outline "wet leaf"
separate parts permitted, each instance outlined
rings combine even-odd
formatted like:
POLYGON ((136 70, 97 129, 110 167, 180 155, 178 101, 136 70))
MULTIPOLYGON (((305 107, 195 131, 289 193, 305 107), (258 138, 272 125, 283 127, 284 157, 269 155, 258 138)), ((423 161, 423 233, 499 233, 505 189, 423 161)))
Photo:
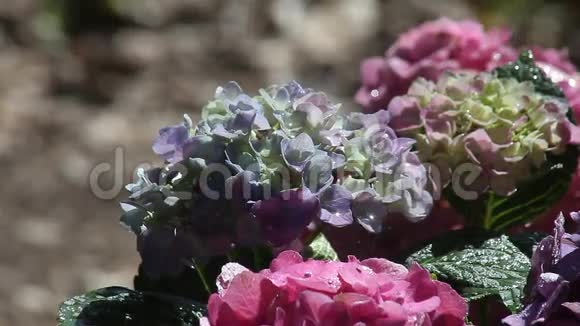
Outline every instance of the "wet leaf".
MULTIPOLYGON (((455 249, 443 253, 439 251, 437 244, 430 244, 409 257, 407 263, 416 262, 436 275, 438 279, 449 283, 469 301, 494 295, 498 295, 503 303, 514 313, 523 307, 521 301, 524 294, 524 288, 530 268, 530 259, 516 247, 507 237, 504 235, 475 244, 466 244, 463 249, 455 249)), ((452 239, 447 239, 449 243, 452 239)))
POLYGON ((120 287, 109 287, 96 290, 68 299, 60 305, 58 313, 58 325, 63 326, 106 326, 117 325, 130 326, 177 325, 182 326, 199 325, 199 320, 205 313, 205 306, 183 298, 148 292, 138 292, 120 287))

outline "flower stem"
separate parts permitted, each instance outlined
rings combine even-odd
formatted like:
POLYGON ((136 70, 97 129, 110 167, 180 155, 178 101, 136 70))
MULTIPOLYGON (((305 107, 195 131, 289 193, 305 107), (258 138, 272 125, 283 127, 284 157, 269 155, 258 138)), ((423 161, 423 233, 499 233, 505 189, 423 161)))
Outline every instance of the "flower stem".
POLYGON ((195 270, 201 280, 205 290, 206 290, 207 293, 211 295, 212 292, 210 288, 201 265, 199 265, 193 258, 192 262, 195 270))
POLYGON ((491 228, 491 225, 493 221, 493 211, 494 197, 494 193, 490 191, 485 207, 485 214, 483 220, 483 227, 487 230, 491 228))

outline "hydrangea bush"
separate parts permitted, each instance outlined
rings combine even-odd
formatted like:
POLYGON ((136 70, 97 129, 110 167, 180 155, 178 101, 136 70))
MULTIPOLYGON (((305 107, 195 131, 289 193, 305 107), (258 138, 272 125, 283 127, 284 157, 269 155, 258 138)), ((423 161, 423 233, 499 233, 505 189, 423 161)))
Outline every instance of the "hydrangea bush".
MULTIPOLYGON (((520 55, 509 43, 510 31, 501 29, 486 31, 477 22, 440 19, 404 33, 383 57, 369 59, 362 64, 362 87, 355 97, 366 113, 345 113, 325 93, 305 88, 295 81, 262 89, 250 96, 234 81, 217 88, 213 100, 203 107, 198 123, 185 114, 183 122, 160 130, 152 149, 164 161, 160 167, 139 171, 136 182, 128 185, 129 197, 121 205, 124 211, 120 221, 135 234, 142 261, 133 290, 117 287, 103 288, 65 301, 59 309, 59 325, 273 325, 499 325, 572 325, 580 323, 579 227, 575 224, 566 233, 563 214, 556 221, 553 235, 523 232, 521 227, 546 209, 552 221, 563 205, 569 210, 576 204, 568 186, 576 167, 580 134, 573 115, 580 111, 579 75, 564 52, 536 47, 520 55), (445 200, 437 201, 442 196, 466 218, 466 224, 457 221, 445 200)), ((579 213, 573 213, 570 220, 580 223, 579 213)))

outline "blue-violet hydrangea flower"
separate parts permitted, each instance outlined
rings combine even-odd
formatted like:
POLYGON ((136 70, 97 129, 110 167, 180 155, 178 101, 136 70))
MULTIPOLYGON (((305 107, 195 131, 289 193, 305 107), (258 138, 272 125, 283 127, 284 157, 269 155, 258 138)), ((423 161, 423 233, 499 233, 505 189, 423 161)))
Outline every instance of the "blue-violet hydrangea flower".
POLYGON ((386 110, 370 115, 355 113, 346 116, 339 114, 339 105, 330 101, 326 94, 305 88, 294 81, 282 86, 272 86, 259 91, 259 95, 252 97, 243 92, 238 83, 230 82, 217 89, 214 99, 203 108, 201 119, 196 126, 186 115, 184 123, 162 129, 152 148, 168 163, 164 167, 140 172, 139 181, 128 186, 131 196, 122 205, 125 211, 122 219, 138 236, 139 250, 143 258, 144 267, 155 275, 179 272, 180 261, 226 253, 234 247, 266 244, 279 249, 285 248, 300 240, 309 226, 325 223, 336 227, 349 226, 355 219, 371 232, 380 232, 384 218, 393 213, 401 214, 414 221, 426 217, 434 201, 428 191, 426 170, 411 149, 415 141, 409 138, 399 138, 389 126, 390 116, 386 110))

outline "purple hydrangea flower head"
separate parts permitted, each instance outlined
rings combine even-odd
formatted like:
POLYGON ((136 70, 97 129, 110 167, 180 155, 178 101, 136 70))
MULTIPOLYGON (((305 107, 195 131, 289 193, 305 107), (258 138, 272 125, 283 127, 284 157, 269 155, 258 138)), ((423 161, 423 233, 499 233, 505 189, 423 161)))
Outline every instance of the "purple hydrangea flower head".
POLYGON ((343 125, 346 131, 351 133, 345 144, 346 162, 344 169, 345 177, 340 179, 339 184, 353 193, 353 215, 364 228, 371 232, 378 232, 382 231, 384 219, 391 213, 402 214, 414 222, 425 218, 433 206, 433 198, 427 190, 427 175, 425 167, 421 164, 416 154, 410 150, 416 142, 410 138, 399 138, 389 126, 389 114, 383 111, 368 115, 352 114, 343 125))
MULTIPOLYGON (((526 298, 527 304, 522 312, 507 317, 503 320, 503 324, 512 326, 541 324, 552 325, 572 325, 580 323, 580 234, 572 234, 564 232, 564 217, 562 213, 556 220, 553 234, 543 239, 536 248, 532 257, 532 269, 530 275, 528 287, 530 291, 526 298)), ((580 223, 580 215, 572 212, 572 219, 580 223)))

